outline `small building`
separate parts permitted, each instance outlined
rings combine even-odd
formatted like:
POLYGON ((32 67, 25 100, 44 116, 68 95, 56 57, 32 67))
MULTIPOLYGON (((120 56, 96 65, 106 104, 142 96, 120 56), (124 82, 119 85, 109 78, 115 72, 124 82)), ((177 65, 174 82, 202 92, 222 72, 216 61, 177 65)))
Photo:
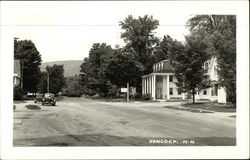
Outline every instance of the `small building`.
MULTIPOLYGON (((154 100, 159 99, 163 99, 167 100, 172 99, 186 99, 187 97, 187 93, 183 93, 179 92, 177 87, 175 83, 178 82, 178 81, 174 73, 174 69, 169 60, 163 60, 153 65, 153 73, 146 75, 142 76, 142 94, 151 94, 151 96, 154 100)), ((198 92, 196 95, 196 99, 207 99, 211 101, 218 101, 218 103, 226 103, 226 95, 225 90, 223 87, 219 87, 218 82, 217 65, 216 58, 212 57, 211 59, 205 62, 203 67, 207 70, 207 74, 208 74, 212 82, 212 87, 203 90, 198 92)))
POLYGON ((14 60, 14 67, 13 82, 13 86, 15 87, 16 86, 20 86, 21 88, 21 79, 22 81, 21 72, 21 64, 20 60, 14 60))

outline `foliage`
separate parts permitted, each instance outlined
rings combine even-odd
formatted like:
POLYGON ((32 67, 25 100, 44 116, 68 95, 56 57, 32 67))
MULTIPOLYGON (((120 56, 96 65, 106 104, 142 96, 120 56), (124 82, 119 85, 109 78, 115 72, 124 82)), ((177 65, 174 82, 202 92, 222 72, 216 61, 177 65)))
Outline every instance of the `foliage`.
POLYGON ((229 102, 236 103, 236 16, 232 15, 199 15, 191 18, 187 23, 191 31, 202 33, 204 41, 210 45, 208 51, 211 55, 216 56, 218 65, 219 85, 226 87, 227 99, 229 102))
POLYGON ((109 79, 105 76, 105 72, 107 64, 107 60, 108 61, 112 58, 113 50, 111 46, 104 44, 106 43, 99 44, 101 43, 94 43, 89 53, 89 57, 84 59, 84 62, 82 63, 80 72, 81 78, 81 84, 85 91, 83 92, 85 92, 89 89, 98 93, 101 95, 106 97, 109 91, 108 90, 109 88, 108 83, 110 83, 109 79))
POLYGON ((47 72, 41 72, 40 78, 41 76, 40 81, 40 82, 37 86, 38 92, 41 93, 46 93, 47 91, 47 79, 48 75, 47 72))
POLYGON ((136 82, 138 90, 140 90, 141 86, 140 79, 143 74, 147 74, 151 72, 152 70, 152 66, 154 62, 153 56, 153 52, 155 48, 155 46, 159 43, 159 39, 155 36, 153 31, 158 28, 159 22, 159 21, 155 19, 151 16, 146 15, 142 17, 135 18, 131 15, 130 15, 126 17, 124 21, 120 21, 120 23, 119 24, 124 31, 121 35, 121 39, 122 37, 126 44, 124 48, 125 52, 131 56, 136 62, 137 64, 141 65, 144 70, 144 71, 137 75, 136 82))
POLYGON ((33 92, 33 93, 37 91, 37 84, 39 83, 40 79, 40 66, 42 59, 41 61, 41 56, 37 49, 36 48, 35 44, 30 40, 17 40, 17 38, 15 38, 14 41, 14 59, 17 59, 21 61, 22 69, 21 71, 23 76, 23 90, 26 92, 33 92))
POLYGON ((128 82, 132 86, 137 86, 139 85, 138 82, 141 82, 141 77, 139 77, 137 76, 142 74, 142 72, 140 66, 138 66, 133 58, 131 58, 131 56, 127 54, 125 54, 119 51, 116 51, 115 56, 113 56, 112 60, 111 58, 107 64, 106 70, 105 73, 106 77, 110 80, 111 83, 119 87, 125 87, 128 82))
MULTIPOLYGON (((52 67, 48 66, 46 67, 47 75, 48 77, 49 75, 49 92, 52 93, 56 94, 61 91, 64 86, 65 86, 65 82, 64 73, 63 65, 58 65, 54 64, 52 67)), ((47 81, 46 82, 47 84, 47 81)))
POLYGON ((64 89, 63 94, 64 95, 71 97, 79 97, 83 95, 83 89, 79 82, 80 78, 80 77, 76 75, 77 76, 66 77, 66 85, 64 89))
POLYGON ((22 100, 23 95, 23 91, 21 87, 17 86, 15 86, 14 89, 14 100, 22 100))
POLYGON ((186 44, 182 47, 180 43, 177 52, 171 52, 170 55, 172 63, 175 69, 175 76, 177 77, 178 81, 176 84, 178 88, 179 91, 184 92, 191 92, 193 96, 193 103, 195 103, 195 94, 198 90, 206 88, 210 87, 209 86, 209 82, 208 78, 210 78, 205 74, 206 72, 203 67, 204 62, 209 58, 208 54, 205 51, 208 47, 199 34, 195 32, 193 32, 188 36, 186 36, 186 44))
POLYGON ((139 93, 136 93, 131 97, 136 100, 140 100, 142 97, 143 96, 139 93))
POLYGON ((143 100, 149 101, 147 100, 152 100, 151 94, 143 94, 141 97, 142 101, 143 100))
POLYGON ((107 96, 111 98, 118 98, 119 96, 120 88, 115 85, 109 84, 109 90, 107 96))

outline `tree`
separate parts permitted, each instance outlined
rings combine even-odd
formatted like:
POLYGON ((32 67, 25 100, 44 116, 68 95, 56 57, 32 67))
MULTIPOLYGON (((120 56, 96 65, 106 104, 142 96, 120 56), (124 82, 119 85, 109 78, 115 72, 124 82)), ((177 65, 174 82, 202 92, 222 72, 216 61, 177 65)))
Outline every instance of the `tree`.
POLYGON ((172 63, 174 68, 175 68, 175 74, 178 80, 176 84, 178 88, 179 91, 184 92, 188 92, 192 93, 193 97, 193 103, 195 103, 195 93, 201 89, 204 89, 209 87, 209 83, 208 76, 205 74, 206 72, 203 67, 204 62, 208 59, 208 55, 205 51, 207 47, 206 42, 202 41, 202 37, 197 33, 193 32, 188 36, 186 36, 186 44, 183 46, 180 42, 176 48, 175 52, 170 52, 171 62, 172 63))
POLYGON ((35 93, 37 90, 37 86, 40 80, 40 74, 41 56, 37 49, 36 48, 35 44, 30 40, 18 40, 16 37, 14 40, 14 59, 17 59, 21 61, 22 69, 22 74, 23 88, 24 92, 31 92, 35 93))
POLYGON ((229 102, 236 103, 236 16, 230 15, 198 15, 191 18, 187 23, 188 26, 191 32, 192 31, 200 32, 207 44, 209 44, 209 50, 206 51, 212 56, 216 56, 218 65, 219 85, 226 87, 227 99, 229 102))
POLYGON ((63 65, 59 65, 55 64, 52 67, 48 66, 46 67, 47 75, 48 77, 49 75, 49 92, 52 93, 56 94, 61 91, 61 89, 65 86, 65 82, 64 73, 63 65))
POLYGON ((108 92, 109 88, 109 80, 106 78, 105 73, 106 63, 112 55, 114 50, 110 46, 105 44, 106 43, 99 44, 101 43, 94 43, 89 53, 89 57, 84 59, 84 61, 81 66, 81 71, 80 69, 82 81, 86 83, 84 84, 87 88, 95 91, 101 95, 106 96, 108 92))
POLYGON ((137 75, 136 80, 137 78, 137 90, 140 90, 141 86, 141 76, 145 74, 149 74, 152 70, 152 66, 154 62, 153 56, 153 52, 158 42, 159 44, 159 40, 155 35, 155 34, 154 30, 158 28, 159 22, 160 21, 156 20, 151 16, 146 15, 142 17, 135 18, 131 15, 128 15, 125 19, 124 21, 120 21, 119 24, 124 31, 121 35, 121 37, 125 41, 126 45, 124 48, 125 52, 131 56, 136 62, 136 63, 144 68, 144 71, 137 75))
POLYGON ((125 87, 127 83, 130 83, 131 86, 137 86, 140 85, 136 83, 141 82, 141 77, 138 77, 138 75, 141 75, 142 71, 140 67, 136 62, 130 55, 122 53, 121 51, 117 50, 115 55, 112 59, 111 58, 107 64, 106 70, 105 72, 107 77, 110 81, 113 84, 119 87, 125 87))
POLYGON ((64 89, 64 93, 63 94, 67 96, 74 97, 78 97, 82 96, 83 92, 82 86, 81 85, 79 81, 80 77, 77 75, 74 76, 66 77, 66 84, 64 89))
POLYGON ((138 19, 136 19, 131 15, 127 16, 124 21, 120 21, 120 25, 123 30, 126 30, 121 34, 121 38, 123 38, 126 44, 126 48, 129 53, 132 53, 135 58, 141 63, 147 67, 146 64, 149 57, 153 53, 154 47, 158 41, 159 39, 155 36, 153 31, 158 28, 159 22, 159 21, 152 18, 154 17, 146 15, 144 17, 140 17, 139 15, 138 19))
POLYGON ((46 93, 47 91, 47 81, 48 73, 43 71, 42 73, 41 71, 41 75, 40 78, 41 76, 40 82, 37 87, 38 91, 38 92, 42 93, 46 93))

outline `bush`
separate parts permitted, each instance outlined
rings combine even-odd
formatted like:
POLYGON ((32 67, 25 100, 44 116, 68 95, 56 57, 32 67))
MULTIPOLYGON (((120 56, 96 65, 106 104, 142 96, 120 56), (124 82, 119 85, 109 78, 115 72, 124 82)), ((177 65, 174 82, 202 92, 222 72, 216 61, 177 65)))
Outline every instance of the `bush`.
POLYGON ((114 85, 110 86, 110 87, 108 91, 107 96, 110 98, 118 98, 119 93, 120 89, 115 85, 114 85))
POLYGON ((151 94, 143 94, 141 97, 142 100, 151 100, 152 99, 151 94))
POLYGON ((14 100, 22 100, 23 95, 23 91, 21 87, 17 86, 15 86, 14 89, 14 100))
POLYGON ((135 93, 132 97, 133 99, 138 100, 142 98, 142 95, 139 93, 135 93))

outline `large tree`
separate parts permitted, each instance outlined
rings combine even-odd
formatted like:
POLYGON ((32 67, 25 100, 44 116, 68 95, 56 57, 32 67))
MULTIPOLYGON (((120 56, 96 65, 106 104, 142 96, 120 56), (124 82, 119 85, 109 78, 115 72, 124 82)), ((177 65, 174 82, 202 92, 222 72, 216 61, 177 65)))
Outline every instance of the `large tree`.
POLYGON ((216 56, 218 65, 219 85, 224 86, 226 89, 227 96, 227 100, 235 104, 236 102, 236 16, 232 15, 198 15, 191 18, 187 23, 190 31, 200 32, 203 37, 204 41, 209 45, 209 50, 207 50, 211 55, 216 56))
POLYGON ((84 59, 84 61, 81 66, 81 70, 80 70, 82 81, 82 85, 92 90, 93 90, 101 95, 106 96, 108 93, 110 81, 106 78, 105 74, 106 62, 107 61, 112 57, 110 57, 113 53, 114 50, 108 45, 104 43, 100 44, 101 43, 94 43, 89 53, 89 57, 84 59))
POLYGON ((142 17, 135 18, 131 15, 130 15, 126 17, 124 21, 120 21, 120 26, 125 31, 121 33, 121 39, 122 37, 126 44, 125 48, 127 52, 131 54, 131 56, 134 56, 137 61, 144 65, 145 69, 146 69, 144 73, 144 74, 149 73, 150 73, 152 66, 151 62, 150 64, 150 59, 153 53, 155 47, 159 41, 159 39, 155 36, 155 32, 154 31, 159 25, 159 21, 155 19, 151 16, 146 15, 142 17))
POLYGON ((177 44, 175 48, 170 54, 171 63, 172 63, 175 69, 175 74, 178 80, 176 84, 178 88, 178 91, 191 93, 193 96, 193 103, 195 103, 195 96, 196 92, 202 89, 208 88, 210 84, 209 77, 205 74, 206 72, 203 67, 204 62, 209 59, 209 55, 204 51, 208 48, 207 47, 206 43, 202 40, 202 38, 199 33, 193 32, 190 35, 186 36, 186 42, 183 46, 181 43, 175 43, 177 44))
POLYGON ((14 40, 14 59, 17 59, 21 61, 22 68, 21 73, 22 71, 22 76, 23 90, 26 92, 31 92, 35 93, 37 90, 37 86, 39 82, 41 77, 40 76, 41 74, 40 69, 41 61, 41 56, 34 43, 30 40, 18 40, 16 37, 14 40))
POLYGON ((117 50, 114 55, 113 58, 109 59, 109 62, 105 64, 107 64, 107 65, 105 73, 107 77, 111 82, 113 84, 119 87, 125 87, 128 82, 131 86, 137 86, 139 85, 138 82, 141 82, 141 77, 138 77, 138 75, 141 75, 142 71, 142 69, 140 65, 129 55, 121 52, 122 51, 117 50))

